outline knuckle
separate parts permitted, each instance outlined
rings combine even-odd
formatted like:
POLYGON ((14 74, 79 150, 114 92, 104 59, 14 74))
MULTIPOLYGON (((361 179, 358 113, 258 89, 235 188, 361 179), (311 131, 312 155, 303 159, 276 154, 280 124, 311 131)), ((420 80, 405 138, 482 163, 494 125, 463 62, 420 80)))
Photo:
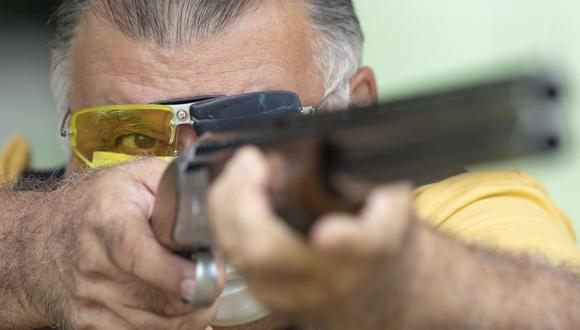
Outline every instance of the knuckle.
POLYGON ((129 238, 121 222, 112 221, 103 225, 101 233, 101 237, 110 260, 127 273, 134 273, 137 263, 137 240, 129 238))
POLYGON ((84 257, 80 257, 77 263, 77 270, 82 274, 87 274, 92 273, 95 268, 94 265, 93 261, 88 258, 85 255, 84 257))
POLYGON ((135 274, 138 263, 138 254, 137 241, 133 239, 127 239, 125 236, 120 243, 121 248, 117 251, 119 266, 128 273, 135 274))
POLYGON ((103 234, 106 229, 105 226, 110 211, 106 211, 112 209, 110 203, 105 194, 101 194, 100 196, 96 196, 88 206, 86 210, 85 217, 84 221, 81 222, 81 226, 93 231, 99 236, 103 234))
POLYGON ((76 262, 76 267, 78 272, 82 275, 91 277, 95 277, 101 270, 97 261, 97 258, 94 253, 88 252, 88 249, 83 249, 83 252, 80 252, 76 262))

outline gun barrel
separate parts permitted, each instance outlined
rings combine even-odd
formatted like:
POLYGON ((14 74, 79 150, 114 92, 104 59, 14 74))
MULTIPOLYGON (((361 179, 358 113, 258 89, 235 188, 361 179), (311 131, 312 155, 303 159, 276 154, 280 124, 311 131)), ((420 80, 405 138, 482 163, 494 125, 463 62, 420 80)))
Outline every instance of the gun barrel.
POLYGON ((333 211, 356 211, 361 205, 364 195, 372 185, 393 180, 410 179, 422 181, 457 171, 467 165, 557 149, 561 137, 560 114, 562 90, 558 80, 547 74, 532 74, 389 102, 368 108, 315 114, 307 117, 292 115, 255 121, 239 129, 211 134, 205 138, 169 169, 174 172, 166 177, 169 183, 162 183, 160 194, 170 190, 171 200, 180 202, 166 203, 167 198, 159 195, 158 199, 180 211, 156 212, 163 215, 158 232, 164 233, 162 241, 174 249, 191 249, 211 245, 211 235, 202 205, 205 201, 205 191, 192 192, 193 189, 204 190, 219 173, 227 160, 236 149, 244 145, 255 145, 284 160, 287 186, 272 191, 273 201, 278 211, 292 227, 302 232, 307 232, 315 219, 322 214, 333 211), (350 191, 343 182, 357 182, 352 186, 363 187, 357 194, 350 191), (195 176, 205 178, 203 183, 183 184, 195 176), (192 200, 199 212, 195 218, 190 211, 192 200))
POLYGON ((561 113, 561 85, 548 75, 532 75, 482 84, 450 91, 384 103, 370 108, 317 114, 309 117, 291 116, 257 121, 239 130, 215 134, 198 145, 198 155, 249 144, 263 146, 308 137, 319 139, 333 151, 329 171, 357 171, 363 178, 371 167, 377 167, 372 172, 384 180, 392 180, 428 176, 438 167, 457 166, 517 156, 554 149, 558 146, 561 132, 559 121, 561 113), (400 169, 394 172, 393 164, 401 164, 400 169))

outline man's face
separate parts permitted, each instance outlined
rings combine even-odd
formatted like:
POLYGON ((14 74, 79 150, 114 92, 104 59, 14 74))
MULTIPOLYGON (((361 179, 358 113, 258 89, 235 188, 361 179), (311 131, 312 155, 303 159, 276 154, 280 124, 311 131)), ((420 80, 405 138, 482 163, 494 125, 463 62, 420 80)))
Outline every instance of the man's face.
MULTIPOLYGON (((207 40, 194 42, 168 49, 151 42, 135 41, 128 38, 106 19, 90 13, 84 17, 80 25, 72 54, 71 83, 69 106, 73 112, 86 107, 111 104, 140 104, 199 95, 228 95, 267 90, 290 90, 299 95, 304 105, 310 106, 318 103, 325 93, 323 74, 319 71, 312 48, 313 33, 304 4, 294 1, 264 1, 261 7, 243 17, 223 33, 207 40)), ((69 170, 75 170, 75 161, 69 161, 69 170)), ((192 129, 189 144, 195 138, 192 129)))

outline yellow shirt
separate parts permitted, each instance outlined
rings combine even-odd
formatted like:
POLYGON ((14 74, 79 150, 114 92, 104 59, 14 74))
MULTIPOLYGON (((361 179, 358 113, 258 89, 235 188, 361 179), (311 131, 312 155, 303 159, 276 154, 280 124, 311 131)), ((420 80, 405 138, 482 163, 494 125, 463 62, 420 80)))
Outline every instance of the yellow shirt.
POLYGON ((469 244, 473 244, 514 254, 526 254, 536 256, 557 265, 562 265, 576 272, 580 269, 580 251, 577 247, 574 232, 570 219, 551 202, 543 187, 532 177, 519 171, 509 172, 474 172, 462 174, 440 182, 421 187, 416 190, 416 212, 420 218, 429 224, 469 244))
MULTIPOLYGON (((440 182, 421 187, 416 190, 416 212, 420 219, 444 232, 469 244, 474 244, 514 254, 525 254, 537 256, 557 265, 565 265, 571 268, 580 268, 580 251, 576 246, 574 230, 568 217, 553 204, 540 184, 531 177, 521 172, 474 172, 462 174, 440 182)), ((28 148, 26 142, 20 137, 11 141, 0 155, 0 184, 16 180, 24 170, 28 162, 28 148)))

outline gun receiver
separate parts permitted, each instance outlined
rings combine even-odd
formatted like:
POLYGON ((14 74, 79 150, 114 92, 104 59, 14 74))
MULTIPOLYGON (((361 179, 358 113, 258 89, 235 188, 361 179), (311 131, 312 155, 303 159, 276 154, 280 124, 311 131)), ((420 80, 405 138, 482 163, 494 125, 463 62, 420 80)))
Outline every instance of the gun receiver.
MULTIPOLYGON (((389 102, 368 108, 315 114, 305 117, 295 115, 259 120, 232 131, 216 132, 206 136, 169 166, 160 184, 152 221, 153 228, 160 241, 173 251, 191 253, 198 259, 199 278, 209 280, 216 271, 210 253, 213 242, 205 207, 207 189, 236 149, 245 145, 255 145, 271 156, 279 160, 285 183, 272 189, 271 196, 276 210, 289 226, 305 234, 320 215, 334 211, 356 212, 361 206, 367 192, 376 184, 402 179, 429 180, 472 164, 557 149, 561 135, 560 128, 561 86, 547 74, 532 74, 443 92, 389 102)), ((199 301, 194 302, 202 306, 212 303, 216 295, 208 285, 206 295, 198 289, 199 301)))

